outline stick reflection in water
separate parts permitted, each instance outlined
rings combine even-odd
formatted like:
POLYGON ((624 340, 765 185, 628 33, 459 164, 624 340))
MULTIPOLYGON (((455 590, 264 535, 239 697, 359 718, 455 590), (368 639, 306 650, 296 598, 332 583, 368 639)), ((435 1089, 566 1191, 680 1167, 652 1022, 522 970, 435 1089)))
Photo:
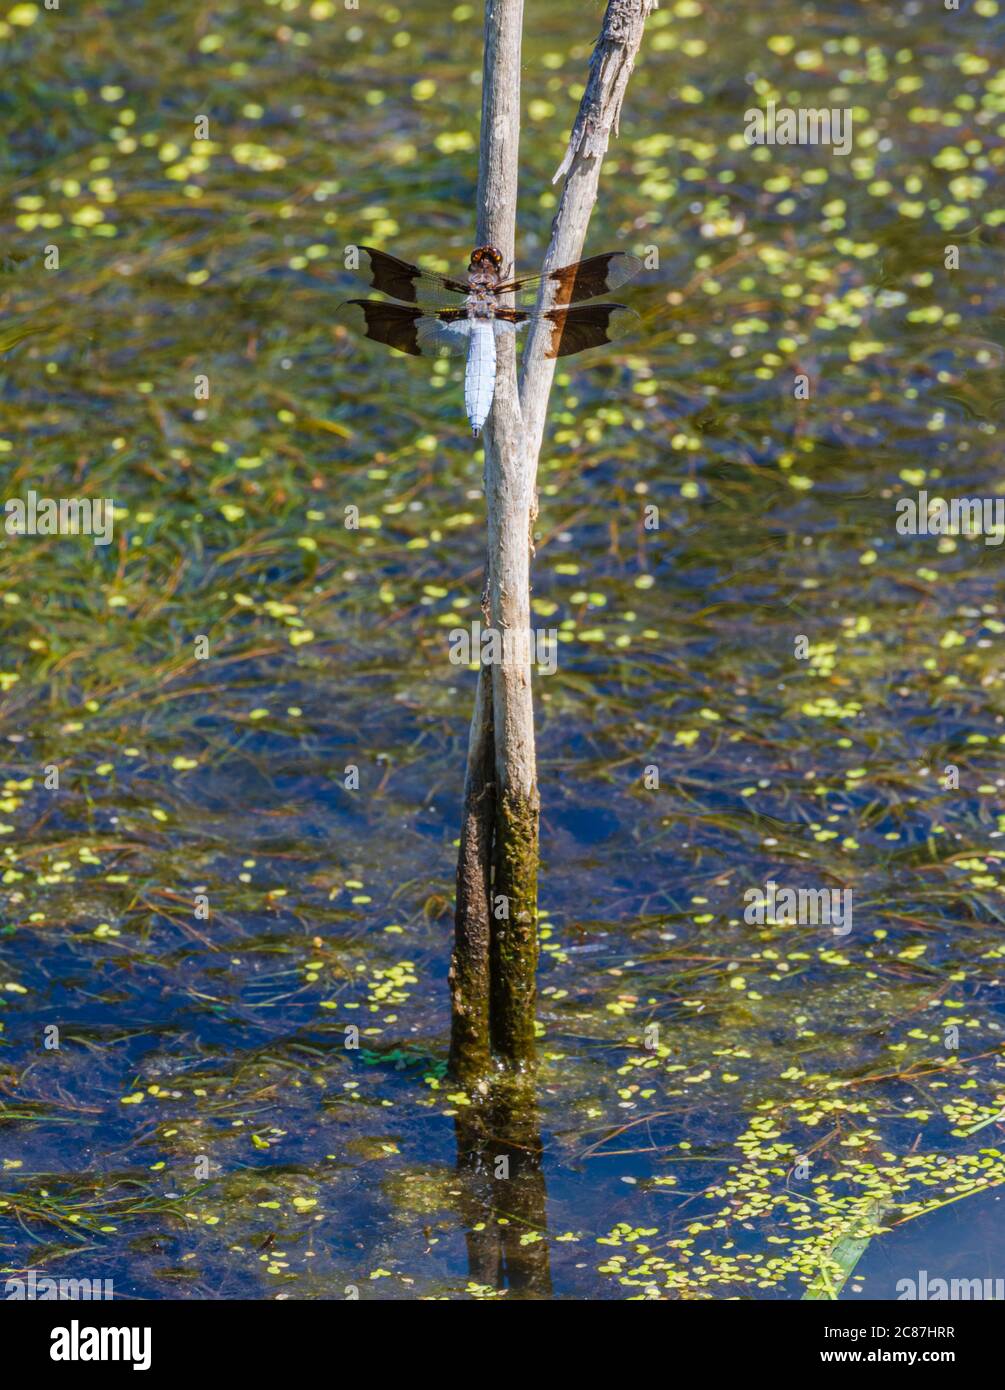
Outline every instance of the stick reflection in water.
POLYGON ((484 1103, 463 1107, 456 1115, 457 1171, 463 1193, 460 1206, 467 1231, 469 1278, 476 1284, 505 1290, 518 1298, 550 1298, 552 1294, 546 1219, 546 1192, 542 1161, 543 1154, 537 1108, 525 1087, 502 1081, 484 1103))

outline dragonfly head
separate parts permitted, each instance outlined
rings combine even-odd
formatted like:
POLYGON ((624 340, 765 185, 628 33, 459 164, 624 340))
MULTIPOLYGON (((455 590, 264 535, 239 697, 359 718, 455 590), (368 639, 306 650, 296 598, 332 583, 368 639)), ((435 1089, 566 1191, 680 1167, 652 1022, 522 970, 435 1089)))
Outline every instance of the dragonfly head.
POLYGON ((472 253, 470 262, 469 271, 474 272, 490 269, 497 273, 501 272, 503 261, 502 253, 495 246, 487 245, 475 249, 472 253))

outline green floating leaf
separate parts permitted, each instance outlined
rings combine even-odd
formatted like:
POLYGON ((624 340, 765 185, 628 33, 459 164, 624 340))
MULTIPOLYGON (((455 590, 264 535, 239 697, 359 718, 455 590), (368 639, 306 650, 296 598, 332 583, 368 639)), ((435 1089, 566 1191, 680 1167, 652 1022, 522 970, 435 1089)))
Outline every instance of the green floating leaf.
POLYGON ((845 1284, 850 1277, 874 1235, 878 1233, 876 1229, 883 1215, 884 1205, 879 1199, 868 1202, 860 1215, 860 1224, 865 1233, 859 1235, 848 1233, 840 1237, 831 1249, 827 1264, 822 1266, 804 1294, 803 1301, 837 1300, 845 1284))

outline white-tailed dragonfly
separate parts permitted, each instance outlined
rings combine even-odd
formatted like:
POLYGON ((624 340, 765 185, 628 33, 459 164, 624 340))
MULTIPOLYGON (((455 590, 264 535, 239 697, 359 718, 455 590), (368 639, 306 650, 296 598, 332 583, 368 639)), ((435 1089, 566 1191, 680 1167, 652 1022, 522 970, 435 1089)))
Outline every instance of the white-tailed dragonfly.
POLYGON ((546 355, 552 358, 569 355, 616 340, 633 327, 639 316, 622 304, 604 303, 568 307, 620 286, 643 269, 640 259, 622 252, 600 254, 542 275, 505 279, 502 274, 502 254, 492 245, 474 249, 465 281, 437 275, 370 247, 357 247, 369 260, 369 285, 403 304, 374 299, 346 300, 360 330, 371 339, 412 355, 435 355, 442 352, 466 353, 465 400, 467 415, 475 437, 479 435, 491 408, 495 387, 497 334, 517 331, 540 316, 551 325, 546 355), (555 284, 550 307, 539 316, 530 309, 500 304, 501 296, 514 295, 517 305, 534 305, 544 279, 555 284), (456 296, 464 296, 465 304, 458 307, 456 296))

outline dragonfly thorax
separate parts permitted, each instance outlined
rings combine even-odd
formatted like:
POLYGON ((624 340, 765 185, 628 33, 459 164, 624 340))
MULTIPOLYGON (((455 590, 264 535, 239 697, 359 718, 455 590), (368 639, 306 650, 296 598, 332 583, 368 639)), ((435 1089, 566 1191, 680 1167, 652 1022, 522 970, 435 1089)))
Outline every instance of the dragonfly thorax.
POLYGON ((484 318, 492 317, 497 306, 497 300, 494 291, 500 280, 502 265, 502 256, 497 248, 487 245, 476 249, 472 252, 468 272, 469 293, 467 302, 469 317, 484 318))
POLYGON ((491 289, 485 288, 475 288, 467 297, 466 301, 469 318, 480 320, 491 320, 495 318, 497 306, 497 297, 491 289))

